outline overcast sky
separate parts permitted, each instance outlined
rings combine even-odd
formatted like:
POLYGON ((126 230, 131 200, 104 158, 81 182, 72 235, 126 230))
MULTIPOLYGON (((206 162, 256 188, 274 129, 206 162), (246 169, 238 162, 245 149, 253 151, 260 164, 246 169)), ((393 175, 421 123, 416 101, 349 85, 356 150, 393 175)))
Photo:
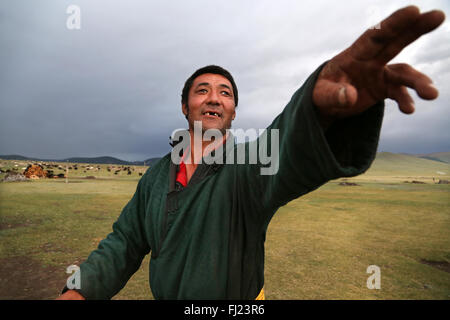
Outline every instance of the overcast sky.
MULTIPOLYGON (((219 64, 232 72, 239 89, 239 104, 233 128, 266 128, 282 110, 294 92, 319 65, 347 47, 366 29, 399 8, 412 2, 379 0, 369 1, 282 1, 224 1, 70 0, 2 0, 0 6, 0 154, 18 154, 33 157, 61 159, 74 156, 113 156, 126 160, 140 160, 161 156, 170 151, 167 139, 174 129, 186 127, 186 121, 181 112, 180 95, 184 82, 196 69, 209 64, 219 64), (69 5, 78 5, 81 11, 80 30, 67 29, 66 22, 70 15, 66 11, 69 5)), ((424 11, 435 8, 443 9, 447 16, 445 24, 431 34, 420 39, 401 53, 394 61, 410 63, 433 79, 440 92, 439 98, 433 102, 416 100, 416 112, 409 116, 402 114, 393 101, 388 101, 378 151, 421 153, 450 151, 450 6, 447 0, 418 0, 413 2, 424 11)))

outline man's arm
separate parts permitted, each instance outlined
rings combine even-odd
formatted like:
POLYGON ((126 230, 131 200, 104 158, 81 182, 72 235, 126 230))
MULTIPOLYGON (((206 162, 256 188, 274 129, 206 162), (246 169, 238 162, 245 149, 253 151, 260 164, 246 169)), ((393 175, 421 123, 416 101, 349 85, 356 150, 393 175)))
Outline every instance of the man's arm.
POLYGON ((137 270, 141 264, 142 260, 150 250, 145 231, 145 182, 148 174, 145 174, 139 182, 133 197, 123 209, 118 219, 113 225, 113 231, 103 240, 99 244, 98 248, 91 253, 86 261, 80 265, 80 288, 75 290, 67 290, 58 298, 62 300, 109 299, 119 292, 130 278, 137 270))
POLYGON ((247 189, 251 191, 256 202, 262 205, 263 216, 270 218, 276 209, 290 201, 316 189, 330 180, 342 177, 349 177, 359 175, 368 169, 375 158, 384 111, 384 102, 380 101, 360 114, 326 123, 324 123, 312 98, 313 91, 323 65, 316 70, 294 94, 282 113, 278 115, 266 131, 268 137, 260 136, 258 140, 258 149, 266 144, 273 161, 278 160, 278 170, 274 170, 272 174, 262 174, 261 165, 253 166, 246 166, 249 184, 247 189), (279 136, 279 146, 272 145, 272 137, 277 131, 279 136))
POLYGON ((441 11, 432 11, 421 15, 416 7, 407 7, 396 12, 381 23, 381 29, 369 29, 350 47, 323 65, 314 73, 296 93, 283 111, 268 128, 268 136, 271 129, 279 129, 280 140, 279 149, 279 170, 275 175, 262 176, 252 168, 247 172, 249 176, 247 189, 251 192, 255 204, 262 204, 264 222, 267 223, 277 208, 333 179, 358 175, 366 171, 375 158, 384 111, 384 98, 395 99, 403 113, 413 113, 412 99, 405 90, 407 86, 415 89, 423 99, 433 99, 437 97, 437 90, 433 87, 429 78, 407 65, 385 65, 404 47, 422 35, 434 29, 442 23, 444 16, 441 11))

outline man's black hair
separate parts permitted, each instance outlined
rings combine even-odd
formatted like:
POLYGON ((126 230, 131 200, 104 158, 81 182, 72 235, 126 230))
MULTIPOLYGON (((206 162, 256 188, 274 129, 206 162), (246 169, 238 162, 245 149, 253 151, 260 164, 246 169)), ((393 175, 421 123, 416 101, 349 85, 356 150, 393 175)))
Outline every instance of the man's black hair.
POLYGON ((199 69, 192 74, 186 81, 183 88, 182 93, 182 98, 181 100, 182 104, 188 105, 188 97, 189 91, 195 79, 200 75, 208 73, 221 75, 230 81, 233 89, 233 93, 235 105, 236 108, 238 104, 238 92, 237 87, 232 76, 228 71, 221 67, 216 65, 209 65, 199 69))

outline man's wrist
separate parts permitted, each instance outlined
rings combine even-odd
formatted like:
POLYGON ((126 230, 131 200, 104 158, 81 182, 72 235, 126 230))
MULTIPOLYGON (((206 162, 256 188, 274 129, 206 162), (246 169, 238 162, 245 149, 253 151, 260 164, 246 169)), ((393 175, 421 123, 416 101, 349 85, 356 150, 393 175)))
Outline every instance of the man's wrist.
POLYGON ((316 113, 318 121, 324 131, 325 131, 336 121, 336 117, 331 116, 327 116, 323 115, 316 107, 316 113))

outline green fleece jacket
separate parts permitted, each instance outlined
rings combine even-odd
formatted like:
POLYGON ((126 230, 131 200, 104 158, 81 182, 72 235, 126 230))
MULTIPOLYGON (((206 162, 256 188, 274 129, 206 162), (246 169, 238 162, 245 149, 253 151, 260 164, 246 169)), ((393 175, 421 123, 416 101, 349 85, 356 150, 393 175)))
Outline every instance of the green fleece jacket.
POLYGON ((144 257, 151 252, 149 273, 151 290, 155 299, 255 299, 264 284, 264 247, 266 232, 270 221, 277 209, 290 201, 316 189, 331 179, 358 175, 367 170, 375 157, 385 104, 381 101, 362 114, 336 122, 325 132, 319 124, 316 109, 312 102, 312 91, 321 67, 319 67, 293 96, 281 114, 277 116, 268 129, 279 129, 279 171, 273 175, 261 175, 261 164, 200 164, 186 187, 180 190, 174 188, 176 167, 168 154, 146 172, 139 182, 135 193, 113 225, 113 230, 99 245, 80 266, 81 284, 80 292, 86 299, 109 299, 119 292, 140 266, 144 257))

